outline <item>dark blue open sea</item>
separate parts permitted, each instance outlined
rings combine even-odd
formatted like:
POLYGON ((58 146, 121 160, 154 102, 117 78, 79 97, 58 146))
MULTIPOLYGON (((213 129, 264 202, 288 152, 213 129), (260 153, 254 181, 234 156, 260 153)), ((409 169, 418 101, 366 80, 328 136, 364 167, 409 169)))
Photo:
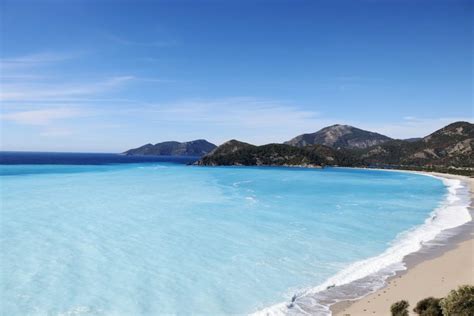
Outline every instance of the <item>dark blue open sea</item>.
POLYGON ((72 153, 50 152, 16 152, 0 151, 0 164, 36 164, 71 165, 93 165, 116 164, 136 163, 157 162, 171 162, 183 164, 187 164, 195 161, 199 159, 199 157, 179 156, 129 156, 120 154, 108 153, 72 153))

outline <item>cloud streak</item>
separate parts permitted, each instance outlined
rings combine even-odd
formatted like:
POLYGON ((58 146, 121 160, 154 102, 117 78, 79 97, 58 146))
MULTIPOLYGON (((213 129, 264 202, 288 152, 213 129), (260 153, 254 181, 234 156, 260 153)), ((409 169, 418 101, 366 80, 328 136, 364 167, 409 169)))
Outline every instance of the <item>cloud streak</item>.
MULTIPOLYGON (((39 53, 19 56, 0 58, 0 71, 11 71, 18 70, 35 68, 69 60, 70 60, 78 56, 76 54, 56 53, 46 52, 42 52, 44 53, 39 53)), ((4 74, 1 75, 4 76, 4 74)))
POLYGON ((56 121, 60 120, 69 119, 75 118, 84 115, 84 112, 78 109, 74 108, 47 108, 49 109, 44 109, 3 113, 0 115, 0 119, 7 121, 11 121, 23 125, 35 125, 44 126, 49 125, 56 121))
MULTIPOLYGON (((280 101, 245 97, 207 100, 202 99, 192 100, 187 100, 166 104, 155 104, 144 106, 140 106, 140 110, 129 108, 124 116, 139 112, 145 125, 164 125, 174 129, 184 126, 192 126, 193 131, 190 137, 196 136, 209 138, 217 143, 220 143, 231 138, 241 138, 241 140, 257 144, 263 144, 271 142, 282 142, 300 134, 314 132, 324 127, 335 124, 346 124, 383 134, 393 138, 401 139, 426 136, 450 123, 467 119, 462 117, 426 118, 407 117, 403 119, 382 124, 366 121, 353 120, 336 116, 324 115, 315 110, 306 110, 294 104, 280 101), (198 136, 196 131, 200 131, 198 136)), ((317 109, 317 104, 310 108, 317 109)))
POLYGON ((39 83, 33 84, 22 84, 14 83, 4 84, 0 93, 0 101, 23 101, 48 100, 69 97, 90 95, 104 92, 122 85, 135 79, 135 76, 118 76, 116 77, 112 77, 105 80, 93 83, 82 84, 61 84, 55 83, 43 84, 39 83))
MULTIPOLYGON (((252 142, 258 144, 288 140, 288 135, 295 135, 303 132, 314 131, 323 126, 327 121, 321 117, 317 111, 307 111, 285 102, 247 97, 230 97, 232 98, 182 100, 177 102, 162 104, 143 104, 137 107, 124 109, 122 115, 129 117, 135 122, 141 120, 145 126, 159 126, 168 131, 155 133, 166 138, 170 131, 179 129, 181 136, 189 130, 187 138, 198 137, 204 137, 219 144, 231 138, 239 138, 244 141, 252 142)), ((152 141, 166 140, 164 138, 152 141)), ((183 136, 179 137, 184 140, 183 136)))
POLYGON ((312 123, 314 119, 319 118, 319 113, 312 111, 306 111, 279 101, 244 97, 237 97, 233 98, 226 98, 214 100, 193 100, 183 101, 162 105, 156 105, 152 107, 151 112, 156 114, 156 117, 161 120, 176 121, 197 121, 229 126, 244 126, 248 128, 259 127, 277 126, 295 124, 312 123))

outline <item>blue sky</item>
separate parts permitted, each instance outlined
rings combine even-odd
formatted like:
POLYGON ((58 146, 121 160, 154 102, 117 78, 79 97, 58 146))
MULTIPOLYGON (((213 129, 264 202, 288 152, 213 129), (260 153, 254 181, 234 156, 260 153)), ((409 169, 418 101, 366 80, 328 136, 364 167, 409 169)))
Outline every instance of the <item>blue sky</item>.
POLYGON ((328 125, 346 123, 398 138, 423 136, 455 120, 473 120, 473 53, 472 49, 473 1, 136 1, 47 1, 1 0, 0 76, 1 80, 0 100, 1 148, 7 150, 118 152, 146 143, 173 140, 183 141, 202 138, 218 144, 232 138, 258 144, 284 141, 304 132, 313 132, 328 125))

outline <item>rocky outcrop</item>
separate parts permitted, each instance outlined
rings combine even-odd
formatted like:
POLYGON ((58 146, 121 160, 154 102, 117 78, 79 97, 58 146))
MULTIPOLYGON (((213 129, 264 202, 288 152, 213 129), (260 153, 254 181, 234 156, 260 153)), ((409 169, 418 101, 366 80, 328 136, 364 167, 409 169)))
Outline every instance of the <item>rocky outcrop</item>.
POLYGON ((322 129, 317 132, 308 134, 302 134, 284 143, 296 147, 303 147, 309 145, 314 145, 316 144, 328 146, 337 149, 364 149, 372 146, 381 144, 391 140, 389 137, 376 133, 364 130, 347 125, 341 125, 337 124, 322 129))

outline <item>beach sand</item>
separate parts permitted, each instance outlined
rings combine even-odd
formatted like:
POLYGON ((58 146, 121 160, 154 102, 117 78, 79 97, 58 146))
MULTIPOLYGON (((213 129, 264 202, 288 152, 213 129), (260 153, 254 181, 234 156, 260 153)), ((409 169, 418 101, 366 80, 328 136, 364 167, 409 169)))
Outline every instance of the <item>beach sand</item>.
MULTIPOLYGON (((471 222, 467 227, 467 231, 461 240, 454 238, 451 246, 428 259, 407 261, 408 269, 387 280, 387 285, 377 291, 358 300, 341 302, 331 306, 332 314, 338 316, 375 315, 390 315, 390 306, 395 302, 403 299, 408 301, 410 305, 410 315, 417 315, 412 311, 418 301, 429 296, 438 297, 446 296, 450 290, 454 289, 463 284, 469 284, 474 285, 474 227, 471 222)), ((474 192, 474 179, 460 176, 435 173, 428 174, 453 179, 459 179, 470 185, 471 207, 471 215, 473 210, 474 192)))

